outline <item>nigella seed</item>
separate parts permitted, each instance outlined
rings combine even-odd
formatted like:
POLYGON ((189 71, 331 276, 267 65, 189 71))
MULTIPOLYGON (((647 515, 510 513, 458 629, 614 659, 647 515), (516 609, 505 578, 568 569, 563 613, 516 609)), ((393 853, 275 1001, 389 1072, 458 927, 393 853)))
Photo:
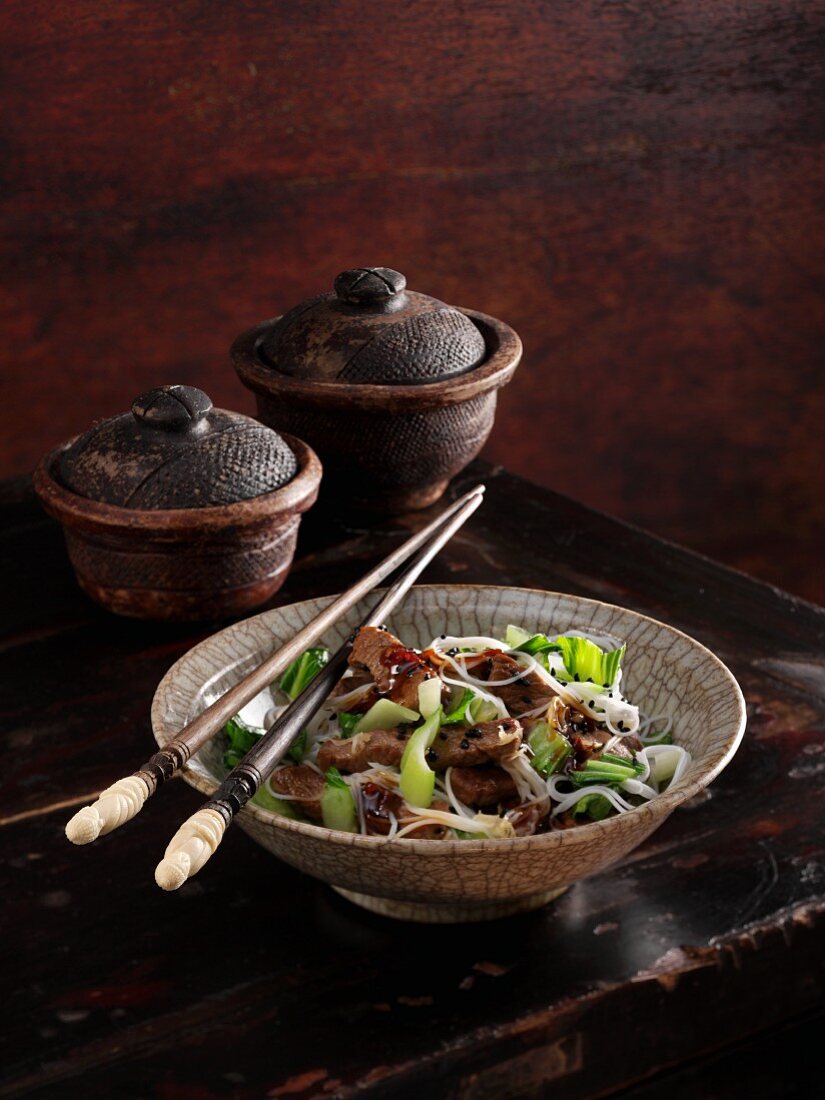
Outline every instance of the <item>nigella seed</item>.
POLYGON ((460 652, 457 647, 453 647, 446 652, 446 656, 450 657, 454 657, 460 652))
POLYGON ((426 757, 427 762, 431 764, 438 760, 438 753, 433 749, 431 748, 427 750, 426 757))
POLYGON ((478 739, 482 737, 481 733, 478 729, 473 728, 466 732, 466 738, 478 739))
POLYGON ((617 729, 622 732, 626 731, 625 730, 625 725, 623 721, 620 721, 617 725, 617 729))
POLYGON ((439 738, 442 740, 447 740, 448 736, 446 732, 441 731, 439 734, 439 738))
POLYGON ((469 741, 465 736, 460 742, 459 747, 463 750, 469 749, 470 745, 469 741))

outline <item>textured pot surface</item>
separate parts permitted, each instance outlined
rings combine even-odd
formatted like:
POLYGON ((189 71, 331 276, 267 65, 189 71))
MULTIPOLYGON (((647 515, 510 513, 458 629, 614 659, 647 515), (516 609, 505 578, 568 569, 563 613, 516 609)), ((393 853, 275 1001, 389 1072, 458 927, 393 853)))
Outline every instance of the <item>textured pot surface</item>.
POLYGON ((485 358, 485 342, 478 329, 463 312, 427 295, 407 290, 405 276, 389 268, 359 268, 341 273, 336 279, 333 291, 302 302, 269 326, 259 345, 260 361, 276 371, 298 378, 354 383, 413 384, 447 378, 469 371, 485 358))
MULTIPOLYGON (((567 830, 511 840, 459 841, 393 840, 334 832, 320 826, 289 820, 249 803, 238 822, 260 844, 290 864, 339 888, 348 898, 386 915, 438 922, 492 918, 542 905, 566 886, 621 859, 724 768, 738 747, 745 725, 744 699, 732 674, 709 650, 675 629, 628 610, 573 596, 527 589, 445 585, 415 587, 387 625, 405 641, 422 647, 439 633, 501 635, 509 622, 548 632, 580 629, 622 637, 628 644, 625 679, 626 692, 646 713, 674 715, 674 739, 692 752, 692 764, 677 787, 627 814, 567 830)), ((330 599, 324 598, 278 608, 236 624, 200 643, 173 666, 157 688, 152 709, 152 725, 158 744, 165 744, 215 697, 310 620, 330 599)), ((186 781, 206 795, 213 793, 223 775, 221 734, 191 760, 184 771, 186 781)), ((356 608, 322 639, 331 647, 339 646, 367 608, 356 608)))
POLYGON ((65 487, 55 474, 73 440, 47 455, 36 470, 34 484, 43 507, 63 525, 70 559, 81 587, 96 601, 117 614, 150 619, 204 620, 250 610, 271 596, 283 583, 293 558, 300 515, 316 501, 322 466, 313 451, 299 439, 289 436, 284 440, 298 472, 283 487, 221 506, 159 509, 125 507, 85 498, 65 487))
POLYGON ((256 394, 259 418, 270 427, 299 435, 315 447, 324 462, 326 498, 343 507, 351 505, 383 512, 399 512, 428 505, 440 496, 448 482, 480 452, 494 424, 497 390, 510 380, 521 358, 521 343, 515 332, 502 322, 477 312, 461 310, 483 340, 485 354, 479 365, 452 376, 429 382, 381 384, 294 377, 269 367, 261 356, 261 349, 279 320, 267 322, 241 335, 232 346, 232 361, 242 382, 256 394))
POLYGON ((298 463, 288 444, 273 430, 247 416, 214 407, 205 392, 189 386, 163 386, 135 398, 130 412, 97 423, 61 451, 54 473, 59 482, 82 497, 131 509, 176 509, 218 506, 249 499, 285 486, 297 473, 298 463))

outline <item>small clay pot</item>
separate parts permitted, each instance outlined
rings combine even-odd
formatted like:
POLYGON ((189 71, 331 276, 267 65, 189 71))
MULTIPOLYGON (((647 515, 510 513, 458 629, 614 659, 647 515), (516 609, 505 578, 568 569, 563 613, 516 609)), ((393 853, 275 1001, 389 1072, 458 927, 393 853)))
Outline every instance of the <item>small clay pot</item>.
POLYGON ((269 426, 307 439, 323 458, 326 496, 341 508, 355 507, 391 514, 426 507, 441 496, 450 480, 479 453, 493 427, 498 389, 510 380, 520 360, 522 347, 518 335, 505 323, 479 312, 449 306, 423 294, 407 291, 405 277, 389 268, 364 268, 342 273, 335 281, 335 291, 309 300, 282 317, 265 322, 237 337, 230 354, 239 378, 256 396, 259 419, 269 426))
POLYGON ((62 524, 70 559, 81 587, 93 599, 115 613, 149 620, 207 620, 242 613, 266 601, 283 584, 293 559, 300 516, 315 502, 321 478, 321 463, 309 445, 290 435, 279 436, 247 417, 213 408, 205 393, 187 387, 165 387, 137 399, 130 414, 105 421, 46 455, 34 474, 34 487, 45 510, 62 524))

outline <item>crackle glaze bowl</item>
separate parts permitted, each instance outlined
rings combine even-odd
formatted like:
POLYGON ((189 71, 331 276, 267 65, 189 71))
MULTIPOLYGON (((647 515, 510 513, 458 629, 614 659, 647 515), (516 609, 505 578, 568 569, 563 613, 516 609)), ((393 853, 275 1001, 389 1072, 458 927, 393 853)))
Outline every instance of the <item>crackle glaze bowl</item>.
MULTIPOLYGON (((730 761, 742 738, 746 720, 744 699, 734 676, 710 651, 678 630, 634 612, 600 602, 553 592, 485 586, 415 586, 387 625, 408 644, 423 647, 437 634, 502 636, 509 622, 551 634, 573 629, 619 637, 627 642, 623 690, 645 713, 674 715, 674 740, 691 751, 692 763, 678 785, 650 802, 621 816, 531 837, 490 840, 416 840, 354 835, 288 819, 249 803, 236 821, 256 842, 291 865, 332 885, 341 895, 367 909, 390 917, 436 923, 487 920, 537 908, 551 901, 575 881, 597 873, 625 857, 666 820, 673 811, 712 781, 730 761)), ((331 600, 331 596, 273 609, 228 627, 194 647, 169 670, 155 693, 151 721, 157 742, 163 746, 212 701, 316 615, 331 600)), ((224 774, 222 756, 226 742, 220 734, 191 759, 183 771, 184 779, 204 795, 212 795, 224 774)), ((375 601, 375 596, 346 615, 322 640, 333 649, 342 643, 375 601)))

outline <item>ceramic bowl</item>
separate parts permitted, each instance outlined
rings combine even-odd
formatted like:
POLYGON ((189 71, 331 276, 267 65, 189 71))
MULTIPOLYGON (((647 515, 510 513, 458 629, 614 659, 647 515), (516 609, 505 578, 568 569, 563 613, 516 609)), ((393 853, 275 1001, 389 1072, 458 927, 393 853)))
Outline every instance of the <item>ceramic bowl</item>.
MULTIPOLYGON (((429 922, 451 922, 489 919, 541 907, 576 880, 594 874, 622 859, 666 820, 673 811, 711 782, 732 759, 745 728, 745 702, 734 676, 710 651, 678 630, 634 612, 600 602, 552 592, 484 586, 431 586, 414 587, 387 625, 406 642, 422 647, 439 633, 502 635, 509 622, 550 633, 576 629, 623 638, 628 645, 623 688, 645 713, 674 715, 674 739, 692 752, 692 764, 677 787, 633 811, 598 822, 536 836, 503 840, 399 840, 342 833, 280 817, 250 803, 239 815, 238 824, 261 845, 296 868, 325 881, 356 904, 387 916, 429 922)), ((151 720, 157 742, 162 746, 209 703, 319 612, 330 600, 324 597, 274 609, 229 627, 193 648, 171 668, 156 690, 151 720)), ((212 795, 224 773, 222 762, 225 741, 220 735, 193 758, 184 770, 184 779, 204 795, 212 795)), ((369 607, 365 604, 352 610, 323 640, 332 648, 342 643, 369 607)))

